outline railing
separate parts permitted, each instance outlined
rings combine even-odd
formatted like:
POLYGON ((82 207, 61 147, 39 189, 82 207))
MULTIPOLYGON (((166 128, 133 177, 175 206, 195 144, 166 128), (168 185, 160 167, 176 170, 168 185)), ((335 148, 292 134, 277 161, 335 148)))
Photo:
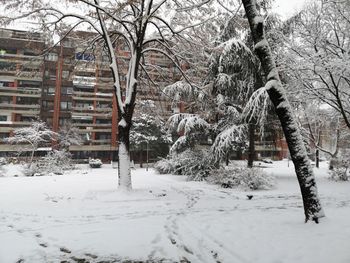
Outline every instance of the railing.
POLYGON ((86 127, 84 128, 89 127, 106 127, 111 128, 111 123, 107 124, 95 124, 79 123, 75 122, 74 124, 73 122, 73 126, 78 127, 86 127))
POLYGON ((24 79, 37 80, 41 81, 42 79, 42 72, 33 72, 23 71, 19 71, 16 75, 17 78, 24 79))
POLYGON ((41 89, 39 88, 28 88, 20 87, 16 88, 10 87, 0 87, 0 94, 3 96, 9 96, 26 97, 30 97, 37 98, 41 97, 41 89))
POLYGON ((7 110, 3 109, 5 110, 1 110, 1 113, 12 113, 21 114, 25 116, 35 116, 39 115, 40 111, 36 110, 22 110, 18 109, 17 111, 17 109, 7 110))
POLYGON ((94 77, 88 77, 78 76, 74 76, 73 79, 73 85, 88 85, 92 86, 96 85, 96 78, 94 77))
POLYGON ((81 112, 85 111, 89 111, 104 112, 110 112, 113 110, 110 108, 98 108, 100 107, 95 108, 92 106, 88 107, 72 107, 72 110, 75 111, 81 112))
POLYGON ((36 109, 40 109, 40 105, 36 104, 32 105, 34 104, 27 104, 29 105, 23 104, 14 104, 4 103, 0 103, 0 108, 19 108, 36 109))
POLYGON ((4 29, 0 29, 0 38, 5 38, 20 39, 38 41, 44 41, 43 35, 40 33, 30 32, 24 31, 10 30, 4 29))
POLYGON ((90 101, 88 102, 94 101, 98 101, 111 102, 112 99, 111 98, 107 98, 93 97, 87 97, 77 96, 73 96, 72 99, 78 101, 90 101))

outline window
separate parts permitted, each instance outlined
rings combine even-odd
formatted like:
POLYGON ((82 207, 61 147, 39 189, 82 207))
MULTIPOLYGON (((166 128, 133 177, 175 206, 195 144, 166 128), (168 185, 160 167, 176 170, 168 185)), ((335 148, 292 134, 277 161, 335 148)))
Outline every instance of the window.
POLYGON ((67 108, 67 102, 60 102, 60 106, 61 110, 66 110, 67 108))
POLYGON ((72 94, 73 92, 73 87, 67 87, 67 93, 65 94, 72 94))
POLYGON ((62 78, 66 79, 69 78, 69 74, 70 72, 65 70, 63 71, 62 72, 62 78))
POLYGON ((78 52, 78 53, 75 54, 75 59, 77 60, 90 61, 94 61, 95 59, 94 55, 92 54, 78 52))
POLYGON ((0 115, 0 121, 7 121, 7 116, 5 115, 0 115))
POLYGON ((11 103, 12 97, 6 97, 8 96, 4 97, 6 96, 0 96, 0 104, 10 104, 11 103))
POLYGON ((14 82, 7 82, 1 81, 0 83, 0 87, 14 87, 14 82))
POLYGON ((51 61, 57 61, 58 59, 58 55, 55 53, 50 53, 46 55, 46 60, 51 61))
POLYGON ((55 92, 55 87, 48 87, 48 92, 46 93, 50 94, 54 94, 55 92))
POLYGON ((59 125, 62 126, 67 123, 68 123, 69 120, 66 118, 60 118, 59 121, 59 125))
POLYGON ((24 80, 23 81, 19 81, 19 86, 21 87, 25 87, 40 88, 41 86, 41 82, 34 81, 30 81, 24 80))
POLYGON ((0 138, 3 139, 8 137, 11 135, 8 133, 0 133, 0 138))
POLYGON ((53 120, 52 118, 48 118, 47 117, 46 122, 49 126, 52 126, 53 120))
POLYGON ((53 102, 54 101, 42 101, 42 104, 43 108, 48 109, 53 109, 53 105, 54 107, 53 102))

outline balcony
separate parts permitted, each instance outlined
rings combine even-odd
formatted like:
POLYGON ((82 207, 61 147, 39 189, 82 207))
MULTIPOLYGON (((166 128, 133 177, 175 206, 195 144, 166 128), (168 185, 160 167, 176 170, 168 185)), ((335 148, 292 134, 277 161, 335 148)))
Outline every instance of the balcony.
POLYGON ((39 88, 20 87, 16 88, 12 87, 0 87, 0 92, 1 96, 12 96, 21 97, 40 98, 41 96, 41 89, 39 88))
POLYGON ((106 113, 90 112, 73 112, 72 114, 78 119, 84 117, 92 117, 90 118, 94 117, 109 118, 113 115, 112 114, 111 112, 106 113))
POLYGON ((32 41, 36 41, 43 42, 44 40, 43 34, 39 33, 23 31, 18 30, 4 29, 0 29, 0 38, 4 38, 9 39, 9 38, 14 39, 19 39, 23 40, 24 39, 32 41))
POLYGON ((38 116, 40 114, 40 110, 36 110, 34 109, 30 110, 26 109, 1 109, 1 113, 6 114, 12 114, 10 113, 21 114, 23 116, 34 117, 38 116))
POLYGON ((96 78, 94 77, 77 76, 73 76, 73 85, 82 86, 95 86, 96 84, 96 78))
POLYGON ((75 112, 87 112, 91 111, 98 112, 112 112, 112 109, 110 108, 95 108, 92 106, 88 106, 90 107, 72 107, 72 110, 75 112))
POLYGON ((40 109, 40 105, 39 104, 29 105, 16 104, 8 103, 0 103, 0 109, 34 109, 38 110, 40 109))
POLYGON ((38 81, 42 81, 43 78, 42 74, 44 73, 40 72, 24 71, 19 71, 18 73, 17 71, 16 78, 19 80, 27 80, 38 81))
POLYGON ((76 72, 95 72, 96 68, 94 63, 92 62, 77 61, 75 68, 74 68, 76 72))
MULTIPOLYGON (((72 119, 75 120, 91 121, 92 123, 93 117, 91 116, 89 116, 77 114, 72 114, 72 119)), ((84 123, 84 125, 82 122, 82 126, 83 125, 87 126, 91 124, 88 123, 84 123)))
POLYGON ((109 143, 108 143, 104 145, 78 145, 80 146, 74 145, 70 146, 69 149, 71 151, 115 151, 118 149, 117 146, 113 147, 113 145, 112 147, 109 139, 109 143))
POLYGON ((96 92, 98 93, 90 92, 74 91, 73 90, 73 95, 86 96, 93 96, 108 97, 112 97, 113 94, 112 93, 108 93, 96 92))
POLYGON ((111 133, 112 131, 112 129, 87 129, 87 128, 91 128, 92 127, 87 127, 86 129, 79 129, 79 133, 83 134, 90 133, 111 133))

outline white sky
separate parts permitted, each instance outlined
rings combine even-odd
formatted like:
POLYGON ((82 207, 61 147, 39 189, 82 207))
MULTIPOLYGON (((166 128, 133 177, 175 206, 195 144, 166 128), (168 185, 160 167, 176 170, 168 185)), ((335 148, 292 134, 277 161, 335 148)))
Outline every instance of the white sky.
MULTIPOLYGON (((281 15, 282 19, 287 19, 303 7, 303 5, 309 0, 274 0, 273 9, 273 11, 280 15, 281 15)), ((19 29, 26 30, 29 26, 25 23, 17 22, 16 25, 12 24, 7 27, 8 28, 15 29, 19 29)), ((1 8, 0 9, 2 12, 1 8)))
POLYGON ((303 6, 306 2, 306 0, 275 0, 274 5, 273 3, 273 8, 275 12, 281 15, 283 19, 289 18, 291 16, 303 7, 303 6))

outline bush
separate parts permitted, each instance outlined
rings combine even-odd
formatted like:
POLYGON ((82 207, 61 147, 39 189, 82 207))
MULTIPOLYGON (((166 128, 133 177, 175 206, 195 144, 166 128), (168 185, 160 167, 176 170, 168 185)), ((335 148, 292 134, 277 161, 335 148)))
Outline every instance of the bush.
POLYGON ((90 159, 89 162, 89 166, 92 168, 101 168, 102 164, 102 161, 99 159, 90 159))
POLYGON ((187 150, 178 154, 173 154, 166 159, 163 159, 157 162, 154 167, 158 173, 163 174, 187 175, 189 180, 202 180, 209 175, 209 173, 214 167, 213 163, 207 159, 207 152, 203 150, 187 150))
POLYGON ((0 157, 0 166, 6 165, 8 163, 6 159, 7 158, 2 157, 0 157))
POLYGON ((347 152, 342 152, 338 157, 331 160, 332 164, 332 169, 328 172, 330 172, 330 179, 336 181, 348 181, 349 179, 350 158, 350 151, 345 151, 347 152))
POLYGON ((275 185, 275 181, 273 176, 264 173, 262 169, 257 168, 237 167, 231 167, 228 169, 219 169, 211 171, 209 178, 208 176, 208 181, 213 183, 218 184, 225 188, 241 187, 247 190, 264 190, 271 189, 275 185))
POLYGON ((37 176, 49 174, 62 174, 66 170, 74 169, 74 165, 72 163, 71 159, 71 155, 68 151, 64 150, 53 150, 43 157, 36 162, 32 164, 30 169, 25 170, 25 175, 30 176, 37 176))
POLYGON ((172 159, 168 159, 164 158, 155 163, 154 168, 159 174, 169 174, 174 173, 175 169, 173 160, 172 159))

